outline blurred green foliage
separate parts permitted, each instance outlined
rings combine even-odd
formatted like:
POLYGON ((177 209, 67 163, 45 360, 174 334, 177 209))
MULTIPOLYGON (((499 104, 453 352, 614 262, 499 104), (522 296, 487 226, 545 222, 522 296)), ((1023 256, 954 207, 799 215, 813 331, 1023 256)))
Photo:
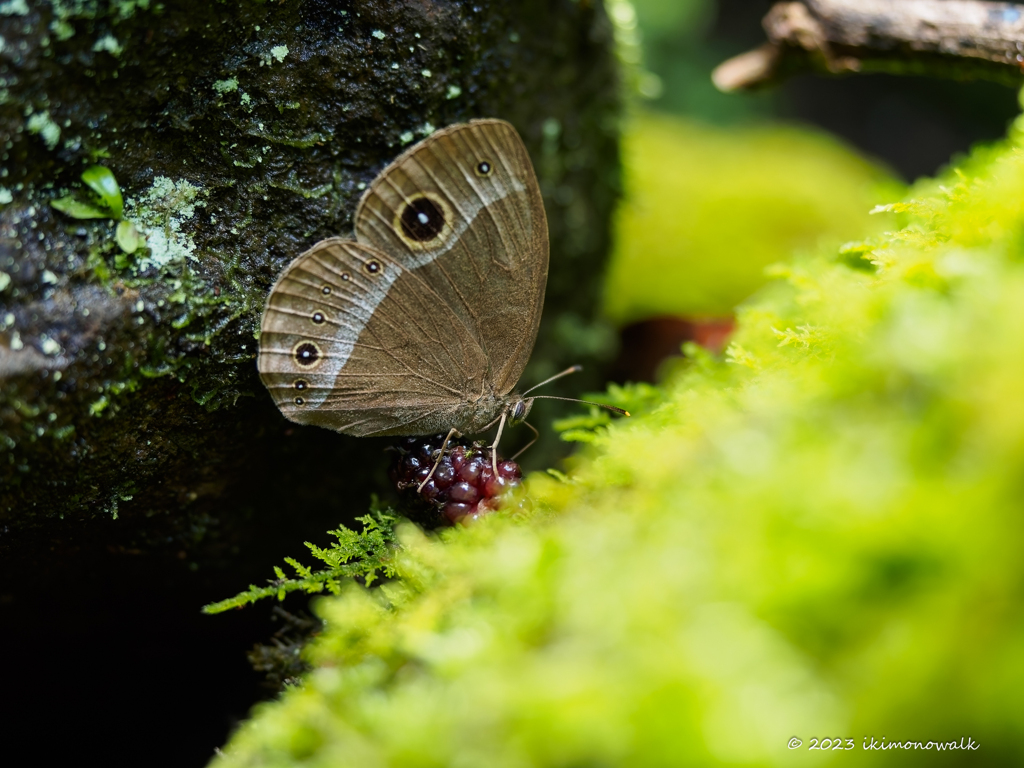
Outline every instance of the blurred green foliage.
POLYGON ((778 93, 768 90, 745 95, 741 98, 718 91, 711 82, 710 72, 723 61, 739 52, 736 42, 718 38, 710 34, 715 15, 720 12, 716 0, 632 0, 638 31, 642 46, 641 63, 646 76, 641 79, 641 93, 659 111, 686 115, 719 124, 743 122, 773 114, 777 109, 778 93))
MULTIPOLYGON (((973 740, 978 752, 889 751, 887 765, 1020 764, 1024 759, 1024 557, 1024 194, 1024 125, 1004 145, 978 150, 939 181, 920 184, 896 207, 902 227, 841 248, 822 246, 775 269, 773 283, 740 311, 738 333, 722 360, 690 347, 691 365, 679 369, 659 387, 619 388, 609 396, 637 414, 629 419, 564 426, 592 436, 566 478, 535 473, 525 487, 532 504, 435 537, 400 526, 394 580, 368 590, 353 583, 315 605, 327 628, 306 650, 313 668, 302 684, 255 711, 214 763, 219 766, 451 766, 878 765, 879 755, 863 748, 865 738, 919 742, 973 740), (811 739, 852 738, 851 751, 810 752, 811 739)), ((648 286, 686 288, 684 271, 646 270, 648 286)), ((738 219, 717 224, 723 244, 743 229, 738 219)))
POLYGON ((831 138, 807 130, 781 126, 716 128, 683 118, 640 112, 629 123, 622 142, 626 183, 625 200, 617 212, 615 246, 606 283, 605 310, 612 321, 621 324, 658 315, 726 315, 766 281, 765 267, 792 255, 825 244, 834 245, 893 224, 891 217, 869 217, 869 211, 879 202, 900 197, 903 189, 896 181, 831 138))

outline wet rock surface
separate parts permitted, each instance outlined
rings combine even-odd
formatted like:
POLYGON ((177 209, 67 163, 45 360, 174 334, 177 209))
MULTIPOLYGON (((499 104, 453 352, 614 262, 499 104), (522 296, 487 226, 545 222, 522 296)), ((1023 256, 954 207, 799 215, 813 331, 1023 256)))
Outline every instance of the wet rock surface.
POLYGON ((341 455, 365 456, 357 441, 341 437, 300 468, 286 466, 282 434, 302 442, 308 430, 289 431, 255 376, 256 331, 267 291, 283 265, 319 238, 351 232, 351 214, 364 186, 402 149, 440 126, 478 116, 501 116, 516 124, 531 151, 549 208, 553 258, 545 322, 526 382, 569 360, 587 362, 588 351, 573 341, 590 318, 617 183, 616 90, 609 25, 600 8, 584 3, 400 3, 307 1, 285 4, 14 3, 0 18, 1 135, 7 136, 0 160, 0 431, 0 517, 10 532, 37 526, 60 532, 73 520, 107 519, 170 518, 167 533, 196 509, 221 509, 226 493, 253 479, 245 471, 250 456, 276 454, 274 483, 298 483, 341 455), (124 196, 123 219, 138 228, 145 245, 129 255, 117 243, 114 218, 77 219, 50 207, 61 196, 89 197, 79 175, 93 163, 109 167, 124 196))

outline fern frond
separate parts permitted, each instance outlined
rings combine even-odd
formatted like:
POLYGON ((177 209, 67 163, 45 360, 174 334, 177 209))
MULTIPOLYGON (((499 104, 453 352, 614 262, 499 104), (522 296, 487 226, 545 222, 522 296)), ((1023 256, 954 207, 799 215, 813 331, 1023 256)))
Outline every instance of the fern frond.
POLYGON ((382 576, 391 578, 394 574, 393 558, 397 545, 394 529, 398 517, 387 510, 376 510, 356 520, 364 526, 358 533, 344 526, 327 532, 338 540, 326 548, 305 542, 313 556, 328 567, 316 571, 291 557, 285 557, 283 561, 296 572, 297 578, 288 578, 281 566, 273 566, 275 578, 262 587, 250 585, 249 589, 230 598, 206 605, 202 609, 205 614, 216 614, 273 596, 282 601, 290 592, 303 591, 310 594, 326 591, 337 595, 345 582, 360 578, 367 587, 382 576))

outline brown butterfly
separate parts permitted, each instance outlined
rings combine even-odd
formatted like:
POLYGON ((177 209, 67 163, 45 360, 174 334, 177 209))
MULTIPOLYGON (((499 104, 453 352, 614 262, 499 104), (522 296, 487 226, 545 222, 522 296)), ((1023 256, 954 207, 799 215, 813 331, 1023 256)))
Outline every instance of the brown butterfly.
POLYGON ((292 421, 323 426, 352 436, 479 433, 499 422, 498 440, 506 421, 522 422, 535 400, 513 391, 534 347, 543 305, 549 258, 548 233, 542 198, 529 156, 515 128, 500 119, 486 119, 448 126, 410 148, 382 171, 364 193, 355 212, 354 239, 330 238, 319 242, 287 266, 271 290, 262 322, 258 365, 261 378, 284 415, 292 421))

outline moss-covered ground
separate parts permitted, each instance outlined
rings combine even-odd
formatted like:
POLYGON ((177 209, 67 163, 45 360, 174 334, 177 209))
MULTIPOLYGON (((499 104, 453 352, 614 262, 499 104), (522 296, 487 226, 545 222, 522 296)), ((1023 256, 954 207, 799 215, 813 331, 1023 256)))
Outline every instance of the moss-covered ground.
MULTIPOLYGON (((890 229, 841 245, 808 246, 772 270, 773 281, 740 309, 737 334, 721 359, 690 348, 688 364, 674 367, 660 385, 614 389, 605 396, 635 412, 633 418, 611 422, 599 413, 563 426, 588 443, 564 475, 535 473, 503 514, 436 536, 399 525, 394 580, 366 589, 353 583, 315 604, 327 627, 306 649, 312 669, 297 686, 256 710, 214 763, 219 766, 581 766, 878 764, 877 746, 902 743, 886 753, 890 763, 1012 765, 1024 759, 1021 710, 1024 454, 1024 128, 1015 127, 1006 143, 977 150, 938 180, 920 183, 888 210, 890 229), (935 742, 978 746, 937 756, 935 742), (824 738, 841 739, 841 750, 810 750, 824 738)), ((685 290, 686 270, 663 269, 655 278, 685 290)))

